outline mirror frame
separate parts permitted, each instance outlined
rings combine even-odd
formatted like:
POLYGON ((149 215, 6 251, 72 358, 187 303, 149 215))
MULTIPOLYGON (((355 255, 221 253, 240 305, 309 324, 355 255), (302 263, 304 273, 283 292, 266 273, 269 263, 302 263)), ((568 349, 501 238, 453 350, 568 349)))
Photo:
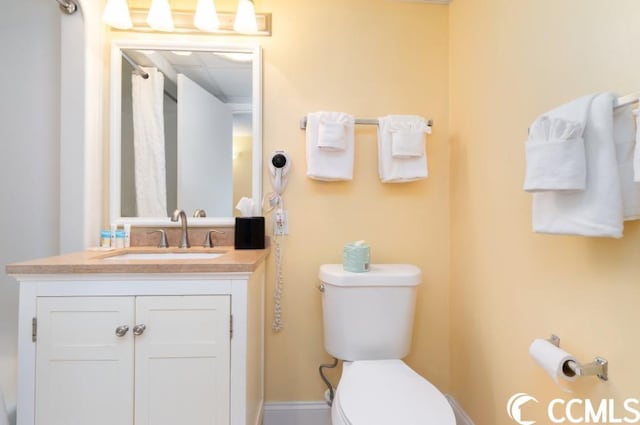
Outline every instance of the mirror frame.
MULTIPOLYGON (((121 49, 128 49, 197 50, 202 51, 231 52, 253 53, 252 70, 252 172, 251 181, 252 191, 251 196, 254 202, 255 208, 253 214, 260 215, 262 199, 262 57, 260 44, 220 44, 209 42, 177 40, 137 40, 113 40, 111 47, 110 82, 110 117, 109 206, 110 222, 118 224, 130 223, 134 226, 158 226, 165 227, 179 225, 170 221, 170 217, 121 217, 121 163, 119 159, 121 155, 121 89, 122 77, 121 72, 122 60, 121 49)), ((189 226, 235 226, 235 217, 207 217, 201 218, 189 217, 189 226)), ((189 216, 190 212, 185 211, 189 216)))

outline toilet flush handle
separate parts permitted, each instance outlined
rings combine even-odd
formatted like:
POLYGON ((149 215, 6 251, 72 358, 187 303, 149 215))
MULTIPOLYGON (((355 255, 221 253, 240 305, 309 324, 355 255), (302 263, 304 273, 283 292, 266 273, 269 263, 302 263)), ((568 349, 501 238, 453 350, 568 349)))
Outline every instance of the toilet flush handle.
POLYGON ((321 284, 317 287, 319 291, 323 293, 325 291, 325 287, 324 284, 321 284))

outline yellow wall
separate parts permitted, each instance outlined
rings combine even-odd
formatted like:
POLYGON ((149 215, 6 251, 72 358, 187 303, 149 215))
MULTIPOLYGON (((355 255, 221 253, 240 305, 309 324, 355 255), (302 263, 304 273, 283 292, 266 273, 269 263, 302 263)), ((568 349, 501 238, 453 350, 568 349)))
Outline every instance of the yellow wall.
MULTIPOLYGON (((478 425, 512 424, 505 411, 506 400, 517 391, 535 395, 544 407, 551 398, 616 398, 619 404, 627 397, 638 397, 640 345, 637 341, 638 305, 640 298, 640 225, 627 223, 623 240, 538 235, 531 232, 531 196, 522 191, 525 162, 523 145, 529 124, 538 114, 581 95, 598 91, 612 90, 624 94, 640 90, 640 55, 636 52, 640 38, 640 4, 635 0, 600 1, 592 0, 456 0, 450 5, 451 171, 452 198, 451 211, 451 339, 452 391, 478 425), (575 394, 563 394, 526 354, 530 340, 553 333, 561 335, 563 347, 586 362, 599 355, 610 360, 610 381, 606 384, 589 377, 573 387, 575 394)), ((543 410, 533 403, 522 414, 539 423, 548 423, 543 410)))
MULTIPOLYGON (((330 0, 318 1, 282 0, 256 0, 256 10, 273 15, 273 35, 269 37, 213 37, 214 42, 259 42, 263 48, 263 151, 265 162, 274 150, 285 149, 294 163, 285 197, 285 208, 289 211, 289 235, 284 243, 284 330, 276 335, 271 330, 275 268, 273 253, 267 263, 265 384, 267 401, 321 400, 325 389, 317 371, 319 365, 330 360, 323 347, 321 300, 317 287, 317 275, 320 264, 340 262, 343 244, 364 238, 371 244, 373 263, 414 263, 423 270, 424 283, 419 289, 413 347, 407 362, 443 390, 449 389, 449 198, 448 101, 448 6, 396 2, 385 0, 330 0), (434 133, 428 138, 429 178, 422 181, 397 185, 381 184, 377 175, 376 126, 358 127, 356 131, 355 177, 352 182, 331 183, 312 181, 306 177, 304 132, 299 129, 299 121, 306 113, 318 110, 344 111, 363 118, 373 118, 389 114, 418 114, 435 120, 434 133)), ((171 0, 172 8, 195 10, 196 0, 171 0)), ((215 1, 219 11, 233 11, 237 1, 215 1)), ((149 0, 129 0, 130 7, 149 8, 149 0)), ((272 191, 264 161, 263 192, 272 191)), ((136 35, 114 31, 112 38, 132 37, 136 35)), ((340 374, 334 373, 332 379, 336 384, 340 374)), ((157 35, 166 38, 178 37, 173 35, 157 35)), ((271 230, 271 216, 266 227, 271 230)))
MULTIPOLYGON (((407 362, 444 392, 451 391, 478 425, 510 424, 505 411, 506 400, 517 391, 531 393, 543 404, 556 397, 615 398, 619 404, 626 397, 637 397, 639 345, 634 339, 640 295, 638 250, 640 225, 628 223, 622 241, 532 234, 531 229, 531 196, 522 191, 525 137, 528 125, 538 114, 568 100, 594 91, 615 90, 622 94, 640 90, 640 57, 636 52, 640 36, 640 7, 636 0, 599 1, 593 0, 456 0, 449 7, 378 0, 328 0, 320 2, 257 0, 257 10, 273 13, 273 36, 255 39, 264 47, 264 156, 277 149, 287 149, 295 165, 285 197, 291 233, 284 242, 284 332, 275 335, 270 329, 274 273, 273 254, 267 265, 266 400, 271 401, 320 400, 324 387, 317 374, 317 365, 330 359, 323 349, 320 296, 316 289, 319 264, 339 261, 343 243, 364 238, 371 242, 374 262, 407 262, 419 265, 424 273, 424 284, 420 287, 413 350, 407 362), (305 177, 304 133, 298 129, 298 121, 305 113, 323 109, 346 111, 360 117, 375 117, 390 113, 420 114, 435 119, 434 133, 427 142, 431 177, 425 181, 402 185, 383 185, 377 180, 375 127, 357 127, 355 180, 347 183, 315 182, 305 177), (590 377, 573 386, 574 395, 563 394, 526 354, 530 340, 553 333, 561 335, 563 346, 586 362, 597 354, 610 360, 611 381, 605 385, 590 377)), ((543 410, 534 406, 524 412, 540 423, 546 423, 543 410)), ((194 8, 195 1, 176 1, 184 8, 194 8)), ((218 6, 220 10, 233 10, 233 1, 218 6)), ((265 165, 264 192, 270 191, 265 165)))
MULTIPOLYGON (((264 46, 264 154, 280 148, 287 150, 293 162, 290 182, 284 196, 289 215, 290 234, 284 245, 284 330, 276 335, 270 330, 274 276, 273 254, 269 260, 267 277, 266 396, 268 401, 319 400, 325 388, 317 372, 318 365, 331 359, 324 351, 320 295, 316 288, 318 267, 324 263, 340 262, 343 243, 364 238, 371 244, 373 262, 408 262, 420 266, 424 274, 424 284, 420 287, 413 350, 407 361, 445 391, 449 386, 449 229, 448 78, 448 7, 380 0, 271 1, 258 0, 256 9, 273 13, 273 37, 259 40, 264 46), (355 173, 353 182, 325 183, 306 178, 304 132, 299 129, 298 122, 306 113, 318 110, 346 111, 364 119, 393 113, 418 114, 435 120, 434 133, 428 140, 430 178, 423 181, 398 185, 380 184, 377 174, 376 127, 359 126, 356 131, 355 173)), ((263 178, 265 191, 271 190, 266 173, 263 178)))

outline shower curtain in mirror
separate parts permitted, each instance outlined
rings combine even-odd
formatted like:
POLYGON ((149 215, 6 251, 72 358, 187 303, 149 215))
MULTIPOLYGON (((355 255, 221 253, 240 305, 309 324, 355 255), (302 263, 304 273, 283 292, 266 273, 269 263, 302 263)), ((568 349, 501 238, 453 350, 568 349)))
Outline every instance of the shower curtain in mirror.
POLYGON ((150 78, 145 79, 138 75, 132 75, 132 96, 134 139, 135 173, 135 182, 137 209, 137 216, 142 217, 167 217, 165 149, 163 102, 164 90, 164 76, 155 68, 143 68, 150 78))

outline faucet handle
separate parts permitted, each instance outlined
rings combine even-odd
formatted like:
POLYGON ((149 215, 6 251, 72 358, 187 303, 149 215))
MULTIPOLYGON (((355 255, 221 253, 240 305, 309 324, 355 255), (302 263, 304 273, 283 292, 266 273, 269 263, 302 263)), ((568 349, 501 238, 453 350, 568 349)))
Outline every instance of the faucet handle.
POLYGON ((203 209, 196 209, 193 214, 193 217, 197 217, 195 218, 202 217, 206 217, 206 211, 203 209))
POLYGON ((211 229, 207 231, 204 243, 203 242, 203 247, 207 248, 211 248, 214 247, 213 238, 212 240, 211 234, 213 233, 224 234, 224 232, 218 230, 212 229, 211 229))
POLYGON ((152 230, 146 233, 149 234, 160 233, 160 240, 158 246, 158 248, 168 248, 168 245, 167 240, 166 231, 162 229, 152 230))

